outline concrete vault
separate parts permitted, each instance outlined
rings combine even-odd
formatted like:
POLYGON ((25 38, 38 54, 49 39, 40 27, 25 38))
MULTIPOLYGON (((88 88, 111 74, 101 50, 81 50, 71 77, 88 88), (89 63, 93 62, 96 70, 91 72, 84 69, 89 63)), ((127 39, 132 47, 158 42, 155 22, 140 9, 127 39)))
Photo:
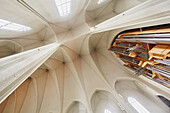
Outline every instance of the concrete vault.
POLYGON ((168 24, 170 21, 170 0, 100 0, 104 2, 99 4, 99 0, 60 0, 63 1, 71 1, 71 13, 67 16, 61 17, 54 0, 0 0, 0 19, 2 19, 28 26, 32 29, 26 32, 19 32, 0 29, 0 109, 0 113, 138 113, 130 103, 129 98, 134 101, 133 97, 149 111, 140 113, 169 113, 169 107, 162 102, 157 96, 160 95, 170 99, 170 89, 142 76, 138 77, 134 77, 132 71, 123 66, 123 62, 117 58, 115 54, 108 50, 112 41, 117 34, 125 30, 163 24, 168 24))

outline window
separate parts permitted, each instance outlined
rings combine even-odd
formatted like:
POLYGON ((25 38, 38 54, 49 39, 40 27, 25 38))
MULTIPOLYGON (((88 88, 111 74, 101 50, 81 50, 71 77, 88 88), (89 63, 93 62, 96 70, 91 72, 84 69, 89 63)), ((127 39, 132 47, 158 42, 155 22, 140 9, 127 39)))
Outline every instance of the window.
POLYGON ((111 113, 111 111, 107 109, 105 109, 104 113, 111 113))
POLYGON ((159 95, 158 94, 159 99, 163 102, 170 108, 170 100, 169 100, 163 96, 159 95))
POLYGON ((131 97, 128 97, 128 102, 136 109, 138 113, 151 113, 146 109, 135 99, 131 97))
POLYGON ((79 112, 82 113, 86 113, 86 110, 83 104, 79 103, 79 112))
POLYGON ((25 32, 31 30, 31 28, 23 25, 11 22, 6 20, 0 19, 0 29, 10 30, 20 32, 25 32))
POLYGON ((98 4, 100 4, 105 1, 103 0, 98 0, 98 4))
POLYGON ((60 16, 66 16, 70 13, 71 7, 71 0, 55 0, 56 5, 58 9, 60 16))

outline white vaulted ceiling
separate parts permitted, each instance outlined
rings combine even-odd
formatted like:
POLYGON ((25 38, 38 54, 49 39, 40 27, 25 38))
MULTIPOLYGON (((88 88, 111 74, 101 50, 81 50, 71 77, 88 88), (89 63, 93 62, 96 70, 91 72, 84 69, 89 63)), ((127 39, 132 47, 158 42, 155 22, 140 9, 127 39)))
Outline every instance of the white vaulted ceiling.
MULTIPOLYGON (((11 73, 16 71, 17 75, 10 77, 7 72, 5 77, 0 79, 0 92, 2 96, 6 90, 14 87, 14 90, 10 89, 10 93, 7 98, 5 97, 0 105, 0 113, 111 113, 115 112, 126 113, 137 113, 127 102, 128 95, 131 95, 132 91, 135 95, 139 94, 138 98, 142 98, 149 102, 153 101, 154 106, 149 108, 149 112, 155 112, 155 107, 161 107, 156 109, 164 113, 168 113, 169 108, 156 97, 156 95, 162 95, 170 99, 170 90, 161 86, 158 88, 156 83, 151 84, 151 81, 133 77, 132 72, 125 68, 112 52, 108 51, 108 49, 114 37, 120 32, 129 29, 169 23, 170 15, 170 0, 105 0, 100 4, 98 4, 98 0, 71 0, 71 13, 67 16, 60 16, 54 0, 0 0, 0 19, 6 20, 31 27, 31 30, 27 32, 17 32, 4 30, 0 29, 0 59, 1 63, 5 58, 7 63, 0 64, 0 72, 6 72, 3 70, 7 70, 11 73), (12 72, 7 66, 14 66, 12 72), (26 76, 16 81, 14 81, 22 75, 26 76), (18 84, 17 82, 22 80, 23 84, 18 84), (27 70, 26 73, 22 74, 23 70, 27 70), (155 105, 156 101, 160 106, 155 105), (33 70, 31 66, 34 66, 35 70, 33 70), (142 94, 146 92, 146 96, 142 94)), ((141 100, 145 106, 147 105, 141 100)))
POLYGON ((27 2, 28 4, 29 5, 45 18, 47 21, 48 19, 48 22, 56 24, 54 23, 60 23, 66 21, 68 21, 74 17, 78 15, 85 6, 87 1, 85 0, 71 0, 71 11, 70 15, 66 16, 68 17, 62 16, 60 16, 59 12, 56 6, 55 0, 37 0, 36 2, 33 0, 25 0, 26 4, 27 2))
POLYGON ((54 0, 44 0, 46 1, 39 0, 35 2, 34 0, 14 0, 12 1, 8 0, 4 0, 6 1, 1 1, 1 3, 0 18, 6 20, 30 27, 31 27, 31 30, 27 32, 17 32, 5 30, 0 30, 0 38, 3 39, 7 39, 12 40, 19 43, 23 46, 23 50, 27 50, 57 41, 59 43, 61 43, 77 38, 90 32, 90 28, 112 17, 117 15, 122 12, 143 2, 145 0, 131 0, 131 2, 127 2, 127 0, 106 0, 102 3, 101 4, 97 4, 98 0, 72 0, 71 3, 71 13, 67 16, 60 16, 54 0))
POLYGON ((12 1, 8 0, 4 0, 2 1, 1 2, 0 18, 8 21, 17 23, 27 26, 31 27, 32 29, 31 31, 22 33, 23 32, 19 33, 18 33, 10 31, 10 32, 7 30, 0 30, 0 37, 3 38, 12 38, 19 37, 35 33, 39 31, 46 26, 40 21, 40 19, 35 16, 32 12, 25 8, 23 8, 23 6, 19 4, 18 3, 18 2, 14 0, 12 1))

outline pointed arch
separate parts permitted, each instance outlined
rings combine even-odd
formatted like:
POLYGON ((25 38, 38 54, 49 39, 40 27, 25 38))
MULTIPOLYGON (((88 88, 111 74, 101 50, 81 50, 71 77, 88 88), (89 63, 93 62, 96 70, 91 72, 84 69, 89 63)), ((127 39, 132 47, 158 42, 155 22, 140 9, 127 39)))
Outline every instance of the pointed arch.
POLYGON ((91 99, 91 106, 94 113, 114 113, 114 112, 118 113, 122 113, 122 111, 118 105, 117 103, 118 103, 117 101, 111 93, 107 91, 103 90, 96 90, 93 94, 92 98, 91 99))
POLYGON ((68 108, 66 112, 67 113, 87 113, 87 111, 83 103, 79 101, 73 101, 68 108))

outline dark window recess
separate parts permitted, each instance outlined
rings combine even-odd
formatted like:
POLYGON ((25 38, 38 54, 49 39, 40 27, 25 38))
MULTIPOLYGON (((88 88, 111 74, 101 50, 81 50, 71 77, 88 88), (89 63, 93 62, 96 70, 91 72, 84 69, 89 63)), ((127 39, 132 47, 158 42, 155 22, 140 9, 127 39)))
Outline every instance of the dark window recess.
POLYGON ((166 98, 162 96, 158 95, 159 99, 163 102, 170 108, 170 100, 169 100, 166 98))

